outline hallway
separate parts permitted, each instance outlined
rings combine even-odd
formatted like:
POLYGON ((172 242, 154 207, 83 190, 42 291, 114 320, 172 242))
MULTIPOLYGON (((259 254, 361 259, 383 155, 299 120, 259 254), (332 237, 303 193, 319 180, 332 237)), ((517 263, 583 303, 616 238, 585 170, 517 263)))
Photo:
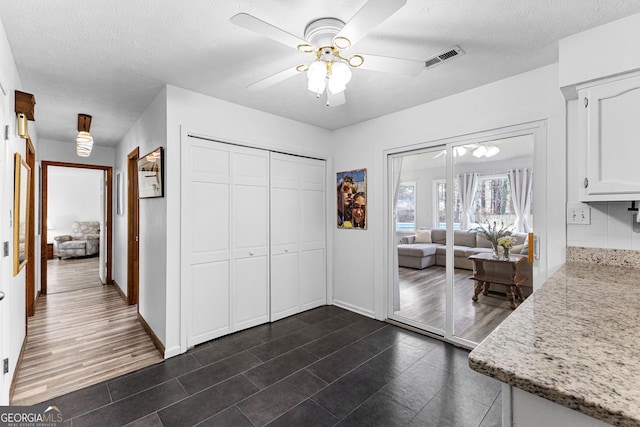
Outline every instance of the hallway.
POLYGON ((137 306, 128 306, 113 285, 102 286, 98 278, 98 257, 63 260, 54 259, 48 261, 49 268, 48 295, 39 297, 36 302, 35 315, 28 319, 27 340, 21 365, 18 369, 15 389, 10 405, 31 405, 160 362, 163 358, 137 320, 137 306))

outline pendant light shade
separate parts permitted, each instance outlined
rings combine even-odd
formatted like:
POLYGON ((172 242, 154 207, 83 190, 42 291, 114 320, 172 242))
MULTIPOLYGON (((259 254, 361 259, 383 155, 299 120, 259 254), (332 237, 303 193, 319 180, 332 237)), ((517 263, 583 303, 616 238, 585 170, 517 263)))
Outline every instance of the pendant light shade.
POLYGON ((340 93, 346 89, 346 85, 350 80, 352 76, 352 72, 347 64, 340 62, 333 62, 331 68, 331 73, 328 84, 330 92, 334 94, 340 93))
POLYGON ((327 74, 327 67, 325 62, 321 61, 314 61, 309 67, 307 72, 308 80, 308 90, 312 91, 318 95, 322 94, 325 91, 327 74))
POLYGON ((82 114, 78 114, 78 130, 79 132, 76 139, 76 151, 78 156, 83 157, 89 157, 91 153, 93 146, 93 137, 89 132, 92 118, 90 115, 82 114))

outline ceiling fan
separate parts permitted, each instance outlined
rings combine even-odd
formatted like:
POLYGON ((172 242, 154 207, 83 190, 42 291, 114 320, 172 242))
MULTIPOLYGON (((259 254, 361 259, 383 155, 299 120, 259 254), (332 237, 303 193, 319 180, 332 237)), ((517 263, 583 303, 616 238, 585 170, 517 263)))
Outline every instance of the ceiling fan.
POLYGON ((304 53, 312 55, 311 62, 300 64, 277 73, 251 84, 246 88, 255 89, 262 89, 280 82, 301 72, 307 72, 308 82, 308 89, 316 93, 318 98, 326 91, 326 106, 337 106, 345 103, 344 89, 351 78, 351 68, 359 68, 390 73, 402 74, 411 76, 419 74, 425 67, 424 61, 363 54, 355 54, 347 55, 345 52, 362 39, 372 30, 406 4, 406 0, 368 0, 346 24, 335 18, 324 18, 313 21, 305 29, 304 40, 253 16, 245 13, 239 13, 229 20, 234 24, 270 38, 304 53))

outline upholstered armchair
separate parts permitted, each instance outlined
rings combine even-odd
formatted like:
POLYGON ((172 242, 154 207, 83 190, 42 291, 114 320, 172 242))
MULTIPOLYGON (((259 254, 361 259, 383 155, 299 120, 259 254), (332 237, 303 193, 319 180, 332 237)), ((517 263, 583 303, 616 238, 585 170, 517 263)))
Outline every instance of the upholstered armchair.
POLYGON ((56 236, 54 239, 57 243, 57 255, 59 259, 94 255, 99 253, 100 241, 100 223, 97 221, 74 221, 71 228, 73 234, 69 235, 56 236))

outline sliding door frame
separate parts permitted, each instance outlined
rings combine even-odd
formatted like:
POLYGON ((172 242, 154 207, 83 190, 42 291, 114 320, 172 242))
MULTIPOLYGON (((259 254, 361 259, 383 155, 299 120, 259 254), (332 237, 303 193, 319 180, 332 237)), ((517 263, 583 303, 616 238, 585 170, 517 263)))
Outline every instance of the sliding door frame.
MULTIPOLYGON (((534 216, 536 220, 536 233, 540 242, 547 242, 547 225, 545 216, 547 195, 546 180, 547 125, 546 120, 540 120, 448 138, 385 150, 383 154, 385 161, 383 176, 386 191, 383 218, 383 231, 385 236, 384 255, 385 262, 383 267, 387 285, 384 293, 385 318, 389 321, 415 329, 461 347, 473 348, 478 344, 455 335, 453 305, 454 295, 453 240, 454 236, 453 215, 453 205, 447 202, 445 209, 447 218, 446 239, 446 278, 447 282, 446 313, 446 329, 443 335, 436 328, 426 328, 420 323, 395 316, 393 306, 394 257, 393 253, 396 249, 396 235, 394 219, 394 192, 392 178, 392 159, 402 155, 418 153, 444 147, 446 151, 446 183, 453 183, 453 148, 462 145, 526 135, 532 135, 534 139, 534 184, 535 191, 534 216)), ((533 290, 537 289, 546 279, 547 263, 545 245, 539 245, 537 249, 540 255, 533 264, 533 290)), ((453 185, 446 185, 446 200, 453 200, 453 185)))

